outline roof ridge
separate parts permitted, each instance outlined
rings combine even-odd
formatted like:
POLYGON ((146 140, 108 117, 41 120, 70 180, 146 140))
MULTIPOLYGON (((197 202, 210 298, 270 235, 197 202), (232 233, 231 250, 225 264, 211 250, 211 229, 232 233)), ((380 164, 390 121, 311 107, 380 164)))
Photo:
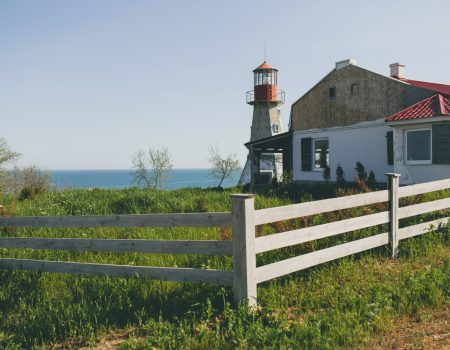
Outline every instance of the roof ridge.
POLYGON ((445 110, 444 105, 443 96, 440 94, 438 94, 438 113, 441 115, 445 114, 444 113, 444 108, 445 110))
POLYGON ((438 93, 450 95, 450 85, 448 84, 431 82, 427 81, 417 80, 405 78, 403 78, 400 80, 412 86, 424 89, 438 93))
POLYGON ((405 78, 400 78, 400 80, 407 81, 419 82, 424 83, 432 84, 437 85, 450 86, 449 84, 443 83, 432 82, 430 81, 420 80, 405 78))
POLYGON ((385 118, 385 122, 400 120, 423 118, 434 116, 450 116, 450 109, 448 109, 446 105, 448 100, 450 103, 450 98, 447 98, 445 94, 435 93, 435 94, 416 103, 385 118))

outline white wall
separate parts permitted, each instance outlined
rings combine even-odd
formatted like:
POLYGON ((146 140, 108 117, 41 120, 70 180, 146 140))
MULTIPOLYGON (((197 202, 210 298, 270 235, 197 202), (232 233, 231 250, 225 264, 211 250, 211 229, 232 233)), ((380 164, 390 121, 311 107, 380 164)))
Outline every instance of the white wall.
POLYGON ((405 142, 405 131, 409 130, 425 128, 431 128, 433 123, 414 123, 416 124, 398 125, 393 125, 394 147, 394 171, 400 174, 400 184, 410 184, 426 182, 449 178, 450 176, 450 164, 431 164, 417 165, 419 164, 410 165, 406 164, 405 159, 406 158, 405 151, 406 147, 405 142))
POLYGON ((386 133, 392 129, 386 125, 383 118, 375 121, 364 122, 342 127, 338 127, 323 129, 313 129, 295 132, 293 138, 293 166, 294 180, 301 181, 324 181, 321 171, 301 171, 301 138, 305 137, 318 138, 329 138, 329 156, 332 182, 336 180, 336 169, 339 163, 345 172, 345 179, 352 182, 356 174, 354 169, 356 161, 360 161, 364 166, 367 172, 374 171, 376 180, 380 182, 386 182, 386 178, 385 173, 393 171, 393 166, 387 165, 387 146, 386 133))

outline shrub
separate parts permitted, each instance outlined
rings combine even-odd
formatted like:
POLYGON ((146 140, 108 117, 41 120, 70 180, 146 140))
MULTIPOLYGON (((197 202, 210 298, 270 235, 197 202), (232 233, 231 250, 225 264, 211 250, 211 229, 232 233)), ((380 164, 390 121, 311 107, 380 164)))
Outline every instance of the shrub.
POLYGON ((367 179, 367 173, 365 169, 365 168, 362 163, 358 161, 359 162, 356 162, 355 166, 354 170, 355 169, 357 176, 358 177, 360 181, 365 182, 367 179))
POLYGON ((331 177, 330 171, 330 167, 327 165, 323 168, 322 175, 325 181, 329 181, 331 177))
POLYGON ((377 181, 376 180, 375 175, 373 171, 370 171, 366 181, 366 183, 370 188, 374 188, 376 184, 377 181))
POLYGON ((342 186, 341 185, 345 184, 345 177, 344 179, 345 173, 341 165, 339 163, 336 169, 336 180, 338 184, 338 185, 342 186))
POLYGON ((22 169, 16 168, 9 174, 7 184, 7 192, 17 194, 19 200, 33 199, 36 195, 48 192, 54 188, 50 174, 40 169, 36 166, 30 166, 22 169))

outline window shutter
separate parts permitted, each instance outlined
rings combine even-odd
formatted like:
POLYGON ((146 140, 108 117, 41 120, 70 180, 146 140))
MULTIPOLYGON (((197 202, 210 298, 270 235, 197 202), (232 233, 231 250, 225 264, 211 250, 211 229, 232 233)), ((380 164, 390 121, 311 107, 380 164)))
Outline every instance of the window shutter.
POLYGON ((447 124, 441 124, 433 125, 432 128, 433 152, 433 164, 450 164, 450 123, 447 124))
POLYGON ((394 154, 393 135, 393 131, 389 131, 386 133, 387 145, 387 164, 389 165, 393 165, 394 163, 394 154))
POLYGON ((311 171, 312 169, 312 140, 309 136, 308 138, 302 138, 301 141, 301 165, 302 171, 311 171))

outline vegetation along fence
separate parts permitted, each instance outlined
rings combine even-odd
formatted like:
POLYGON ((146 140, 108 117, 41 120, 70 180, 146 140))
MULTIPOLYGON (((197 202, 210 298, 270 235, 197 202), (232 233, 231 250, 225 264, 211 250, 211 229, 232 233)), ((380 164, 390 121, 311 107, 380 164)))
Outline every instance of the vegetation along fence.
POLYGON ((0 238, 0 248, 21 248, 92 251, 224 255, 233 257, 233 271, 204 269, 117 265, 7 258, 0 258, 0 269, 18 269, 49 272, 127 277, 136 276, 143 278, 183 282, 199 282, 233 286, 235 302, 246 300, 249 305, 255 305, 257 300, 257 284, 272 279, 346 256, 389 244, 394 258, 397 254, 399 240, 423 234, 433 227, 448 224, 449 217, 400 228, 398 220, 426 213, 450 208, 450 197, 423 203, 399 207, 399 198, 411 196, 450 188, 450 179, 431 182, 403 187, 399 187, 399 175, 389 173, 387 190, 258 210, 254 210, 254 196, 245 194, 232 195, 232 213, 199 213, 134 215, 35 217, 0 217, 0 227, 66 228, 121 227, 232 227, 232 240, 158 240, 136 239, 95 239, 8 237, 0 238), (388 210, 372 214, 260 237, 255 236, 255 226, 328 212, 375 204, 381 202, 389 202, 388 210), (257 267, 256 255, 262 253, 382 224, 388 224, 388 232, 382 233, 257 267))

